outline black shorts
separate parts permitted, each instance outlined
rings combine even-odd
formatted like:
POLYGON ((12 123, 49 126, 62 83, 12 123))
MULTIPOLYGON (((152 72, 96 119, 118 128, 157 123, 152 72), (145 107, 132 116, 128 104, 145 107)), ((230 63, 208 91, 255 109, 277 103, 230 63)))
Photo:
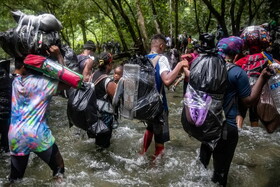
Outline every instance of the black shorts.
POLYGON ((153 132, 155 141, 157 143, 162 144, 170 140, 169 129, 168 116, 168 112, 166 111, 164 111, 160 116, 153 120, 151 120, 147 121, 147 130, 153 132))

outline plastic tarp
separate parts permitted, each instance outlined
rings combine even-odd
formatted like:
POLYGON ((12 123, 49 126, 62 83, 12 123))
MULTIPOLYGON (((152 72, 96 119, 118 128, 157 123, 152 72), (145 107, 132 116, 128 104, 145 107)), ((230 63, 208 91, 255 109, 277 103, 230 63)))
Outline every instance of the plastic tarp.
POLYGON ((124 65, 124 70, 122 80, 120 84, 117 89, 113 102, 114 104, 121 103, 120 109, 121 115, 125 117, 130 119, 135 118, 141 120, 146 120, 153 119, 159 115, 163 112, 163 105, 161 97, 159 93, 156 88, 155 75, 155 71, 153 66, 151 62, 147 57, 143 56, 138 56, 130 59, 128 63, 124 65))
POLYGON ((217 142, 221 138, 223 127, 223 122, 224 118, 223 111, 223 97, 226 89, 227 79, 227 71, 225 62, 220 56, 213 54, 209 54, 207 55, 201 55, 195 59, 191 66, 190 72, 190 79, 184 98, 184 105, 182 113, 181 120, 184 130, 191 136, 202 142, 206 143, 212 148, 214 148, 217 142))
POLYGON ((46 51, 51 45, 55 45, 60 46, 61 43, 58 31, 59 32, 62 28, 61 23, 51 14, 44 14, 36 16, 32 15, 27 15, 19 11, 15 12, 12 12, 14 17, 18 24, 17 28, 9 29, 8 31, 0 33, 0 44, 4 51, 13 57, 19 57, 23 58, 29 54, 39 54, 47 57, 46 51))

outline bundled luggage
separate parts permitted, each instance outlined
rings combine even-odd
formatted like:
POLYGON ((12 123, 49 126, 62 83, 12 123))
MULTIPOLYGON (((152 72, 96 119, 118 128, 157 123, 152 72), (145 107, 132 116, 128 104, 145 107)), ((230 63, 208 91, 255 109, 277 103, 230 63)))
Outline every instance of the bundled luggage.
POLYGON ((63 28, 59 20, 57 20, 55 16, 51 14, 44 14, 36 16, 34 15, 26 15, 20 11, 12 12, 15 21, 19 24, 14 28, 10 29, 5 32, 0 32, 0 45, 6 53, 15 58, 25 58, 29 54, 34 54, 47 57, 50 55, 46 51, 51 47, 49 46, 55 45, 59 47, 62 55, 67 66, 72 70, 77 71, 77 57, 73 50, 68 46, 62 44, 59 35, 59 31, 63 28))
MULTIPOLYGON (((204 45, 210 48, 202 49, 205 53, 199 55, 192 63, 190 69, 190 75, 189 82, 184 98, 184 105, 181 120, 184 130, 191 136, 202 142, 206 143, 212 148, 214 148, 217 142, 221 138, 223 127, 223 100, 224 94, 226 90, 227 78, 227 70, 226 63, 222 57, 216 53, 217 51, 214 46, 210 44, 210 45, 204 45)), ((205 36, 206 44, 207 44, 207 39, 212 40, 211 36, 205 36)))
POLYGON ((162 114, 163 110, 163 105, 161 97, 161 94, 157 91, 155 79, 155 70, 153 65, 151 61, 145 56, 135 56, 130 59, 124 66, 123 76, 120 80, 117 87, 115 95, 113 99, 113 105, 120 105, 120 112, 122 116, 131 119, 136 118, 134 119, 145 120, 153 119, 158 115, 162 114))

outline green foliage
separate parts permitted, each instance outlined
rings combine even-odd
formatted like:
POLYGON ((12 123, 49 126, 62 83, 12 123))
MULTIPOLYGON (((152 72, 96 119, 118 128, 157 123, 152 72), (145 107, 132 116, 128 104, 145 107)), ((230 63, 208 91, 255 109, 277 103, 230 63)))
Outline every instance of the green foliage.
MULTIPOLYGON (((5 31, 16 26, 16 22, 12 18, 10 11, 15 10, 20 10, 27 14, 39 14, 48 12, 54 14, 62 23, 64 28, 62 29, 63 40, 76 50, 79 51, 84 42, 84 36, 88 40, 92 40, 100 44, 107 41, 112 40, 121 42, 121 36, 129 48, 136 43, 131 36, 131 31, 120 13, 112 4, 111 0, 84 0, 82 1, 76 0, 11 0, 4 2, 0 9, 0 31, 5 31), (114 18, 110 8, 114 11, 116 18, 114 18), (85 34, 83 37, 83 30, 85 34)), ((175 14, 174 9, 169 8, 174 6, 174 0, 153 0, 157 14, 154 16, 151 8, 151 0, 141 0, 140 5, 145 20, 146 32, 150 38, 156 31, 155 22, 156 17, 162 27, 161 30, 162 34, 168 35, 175 32, 175 14)), ((178 10, 179 22, 178 26, 179 33, 185 32, 194 38, 198 37, 197 21, 202 33, 206 31, 206 26, 209 20, 210 11, 202 0, 196 0, 198 16, 198 22, 196 19, 194 5, 194 0, 186 0, 182 1, 178 0, 179 5, 178 10)), ((252 4, 252 8, 254 15, 251 15, 252 20, 252 24, 259 24, 270 21, 269 16, 273 19, 278 19, 279 15, 279 9, 273 4, 279 4, 279 1, 275 0, 270 1, 266 0, 251 0, 252 4)), ((128 17, 137 39, 141 37, 138 32, 139 26, 137 22, 137 13, 136 0, 115 0, 116 3, 121 2, 124 12, 128 17)), ((225 13, 224 17, 226 26, 230 34, 232 28, 230 10, 232 1, 225 0, 225 13)), ((245 4, 242 10, 242 14, 240 22, 240 26, 248 26, 250 16, 248 1, 245 0, 245 4)), ((215 32, 219 21, 213 14, 211 14, 208 32, 215 32)), ((222 13, 221 4, 223 0, 211 1, 209 0, 217 12, 222 13)), ((236 0, 234 20, 236 20, 239 5, 243 0, 236 0)), ((0 51, 0 55, 4 57, 3 52, 0 51)))

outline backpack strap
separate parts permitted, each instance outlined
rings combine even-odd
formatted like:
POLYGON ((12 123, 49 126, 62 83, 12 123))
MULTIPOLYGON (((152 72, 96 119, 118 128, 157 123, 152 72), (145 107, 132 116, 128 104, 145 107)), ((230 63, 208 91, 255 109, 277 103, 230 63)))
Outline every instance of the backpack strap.
POLYGON ((80 55, 78 59, 78 63, 80 66, 81 62, 82 62, 90 58, 89 56, 84 55, 80 55))
MULTIPOLYGON (((93 81, 94 85, 97 85, 99 82, 108 77, 108 75, 104 74, 102 74, 99 78, 98 76, 98 80, 97 78, 94 82, 93 81)), ((94 74, 95 73, 93 73, 90 78, 90 80, 89 78, 90 82, 92 82, 94 74)))
POLYGON ((231 63, 226 63, 226 67, 228 72, 234 67, 237 66, 235 64, 231 63))
POLYGON ((154 67, 155 68, 158 61, 162 55, 158 54, 157 56, 152 59, 151 60, 152 63, 154 67))

